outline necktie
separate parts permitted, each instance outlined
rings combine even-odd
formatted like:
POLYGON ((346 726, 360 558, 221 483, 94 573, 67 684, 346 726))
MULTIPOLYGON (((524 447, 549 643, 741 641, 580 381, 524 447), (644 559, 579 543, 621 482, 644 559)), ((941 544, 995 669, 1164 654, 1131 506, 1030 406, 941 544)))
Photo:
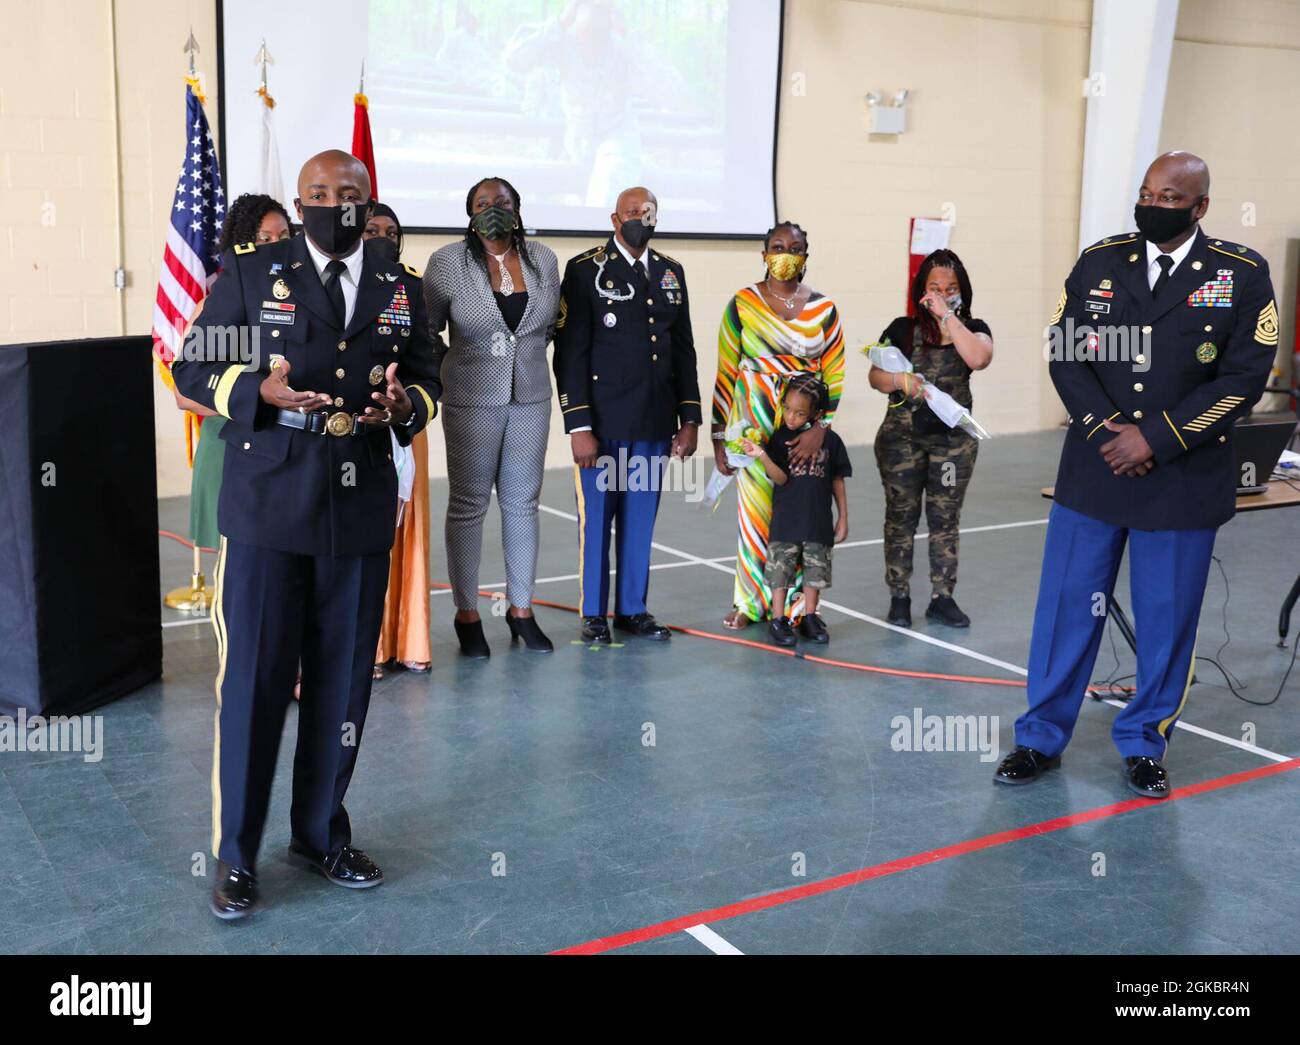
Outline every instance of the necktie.
POLYGON ((647 266, 640 258, 633 266, 633 270, 637 288, 641 290, 648 286, 648 275, 647 266))
POLYGON ((1161 271, 1152 287, 1152 294, 1153 298, 1158 298, 1160 292, 1164 285, 1168 282, 1170 271, 1173 266, 1173 259, 1171 255, 1163 253, 1157 256, 1156 262, 1159 266, 1161 271))
POLYGON ((340 329, 344 328, 346 324, 346 303, 341 285, 341 275, 348 268, 344 262, 336 259, 328 262, 325 270, 324 287, 333 305, 340 329))

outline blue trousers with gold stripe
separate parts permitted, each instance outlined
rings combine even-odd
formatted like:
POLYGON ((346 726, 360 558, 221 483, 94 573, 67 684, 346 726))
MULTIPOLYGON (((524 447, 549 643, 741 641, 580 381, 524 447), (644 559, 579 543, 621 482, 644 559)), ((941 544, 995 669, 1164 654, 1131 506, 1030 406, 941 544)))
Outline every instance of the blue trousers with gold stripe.
POLYGON ((1028 692, 1029 710, 1015 722, 1016 742, 1052 756, 1060 754, 1069 742, 1094 667, 1117 574, 1126 543, 1129 547, 1131 596, 1137 644, 1137 693, 1113 722, 1112 737, 1121 755, 1164 758, 1172 729, 1182 711, 1191 679, 1198 621, 1216 533, 1215 529, 1149 531, 1125 530, 1054 503, 1050 513, 1029 658, 1028 692))
POLYGON ((580 599, 582 616, 605 616, 608 608, 611 523, 615 529, 616 575, 615 614, 630 616, 646 612, 652 537, 670 440, 601 440, 597 467, 575 469, 575 490, 579 517, 580 599))
POLYGON ((300 662, 302 671, 290 820, 293 837, 319 854, 332 853, 351 842, 350 825, 343 801, 354 767, 370 699, 374 653, 378 640, 388 575, 389 554, 346 557, 296 555, 223 539, 217 569, 213 620, 218 639, 219 664, 213 778, 213 853, 231 865, 254 870, 268 805, 282 731, 300 662))

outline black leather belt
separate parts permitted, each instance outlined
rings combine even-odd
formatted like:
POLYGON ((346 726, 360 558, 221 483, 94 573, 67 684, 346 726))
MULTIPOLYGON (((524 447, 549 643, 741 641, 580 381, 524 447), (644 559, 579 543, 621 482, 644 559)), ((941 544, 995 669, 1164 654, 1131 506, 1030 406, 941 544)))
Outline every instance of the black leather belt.
POLYGON ((360 435, 369 435, 371 426, 359 423, 357 415, 341 411, 320 410, 306 413, 282 409, 277 411, 276 423, 284 426, 314 434, 339 436, 360 435))

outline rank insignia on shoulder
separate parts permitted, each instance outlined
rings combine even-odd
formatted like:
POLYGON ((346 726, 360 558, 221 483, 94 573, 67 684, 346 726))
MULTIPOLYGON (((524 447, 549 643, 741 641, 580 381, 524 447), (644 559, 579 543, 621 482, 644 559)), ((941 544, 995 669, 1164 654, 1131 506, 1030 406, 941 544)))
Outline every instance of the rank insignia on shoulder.
POLYGON ((402 263, 403 268, 410 276, 417 278, 421 278, 422 274, 419 270, 408 264, 402 263))
POLYGON ((1059 300, 1053 312, 1049 321, 1049 325, 1053 325, 1057 323, 1061 320, 1067 301, 1067 293, 1065 289, 1062 289, 1059 300))
POLYGON ((256 249, 256 244, 253 242, 248 242, 246 243, 233 245, 233 249, 236 255, 242 255, 254 252, 256 249))
POLYGON ((1254 335, 1255 340, 1262 344, 1276 346, 1279 341, 1279 333, 1278 316, 1274 301, 1270 300, 1260 313, 1258 317, 1254 335))

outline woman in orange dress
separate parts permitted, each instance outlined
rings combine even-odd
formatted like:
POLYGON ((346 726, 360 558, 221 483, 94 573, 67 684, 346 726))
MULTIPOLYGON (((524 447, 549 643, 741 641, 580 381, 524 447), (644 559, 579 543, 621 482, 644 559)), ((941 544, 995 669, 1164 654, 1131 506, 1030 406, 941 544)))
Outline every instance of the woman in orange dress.
MULTIPOLYGON (((403 504, 390 559, 390 572, 380 637, 375 659, 374 678, 382 678, 386 668, 394 669, 399 665, 412 672, 423 673, 431 670, 428 546, 430 523, 427 432, 422 430, 412 439, 410 459, 398 466, 414 469, 410 501, 403 504)), ((396 215, 390 207, 376 202, 363 234, 367 249, 375 251, 386 260, 394 262, 401 256, 402 230, 396 215)))

